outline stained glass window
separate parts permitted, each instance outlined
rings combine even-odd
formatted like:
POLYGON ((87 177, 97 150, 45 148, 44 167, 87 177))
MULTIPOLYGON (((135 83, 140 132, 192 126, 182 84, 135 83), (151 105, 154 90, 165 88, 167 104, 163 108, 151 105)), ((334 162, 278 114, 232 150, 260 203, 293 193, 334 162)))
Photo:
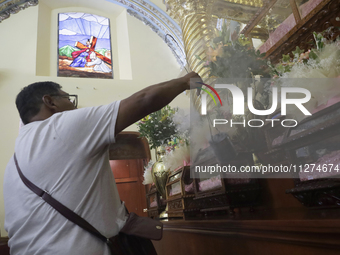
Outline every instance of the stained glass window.
POLYGON ((59 19, 58 55, 59 59, 58 70, 58 76, 67 77, 105 78, 113 79, 113 71, 112 64, 110 26, 108 18, 86 13, 72 12, 67 13, 59 13, 58 17, 59 19))

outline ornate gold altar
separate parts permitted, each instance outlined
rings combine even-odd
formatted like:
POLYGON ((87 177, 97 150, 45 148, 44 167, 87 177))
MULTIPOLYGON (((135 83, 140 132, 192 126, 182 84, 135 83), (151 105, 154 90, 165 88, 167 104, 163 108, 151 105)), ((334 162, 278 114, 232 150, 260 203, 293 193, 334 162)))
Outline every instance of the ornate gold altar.
MULTIPOLYGON (((167 7, 167 11, 172 18, 174 18, 181 27, 183 36, 183 40, 188 64, 190 69, 200 74, 200 75, 206 83, 212 83, 212 79, 208 79, 208 71, 203 62, 207 60, 206 50, 214 36, 216 27, 219 19, 227 19, 242 23, 248 23, 251 19, 263 5, 263 0, 189 0, 185 1, 167 0, 163 0, 167 7)), ((200 104, 200 100, 194 95, 196 108, 198 108, 200 104)))

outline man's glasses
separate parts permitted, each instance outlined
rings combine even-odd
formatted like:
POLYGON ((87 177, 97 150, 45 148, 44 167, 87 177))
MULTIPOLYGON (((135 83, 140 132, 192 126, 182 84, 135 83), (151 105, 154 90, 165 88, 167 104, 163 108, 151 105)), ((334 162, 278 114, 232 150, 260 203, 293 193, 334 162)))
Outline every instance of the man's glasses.
POLYGON ((75 108, 77 108, 78 102, 78 95, 74 95, 76 94, 72 95, 68 94, 69 95, 52 94, 53 95, 49 95, 52 96, 66 98, 68 98, 70 101, 71 102, 74 104, 75 108))

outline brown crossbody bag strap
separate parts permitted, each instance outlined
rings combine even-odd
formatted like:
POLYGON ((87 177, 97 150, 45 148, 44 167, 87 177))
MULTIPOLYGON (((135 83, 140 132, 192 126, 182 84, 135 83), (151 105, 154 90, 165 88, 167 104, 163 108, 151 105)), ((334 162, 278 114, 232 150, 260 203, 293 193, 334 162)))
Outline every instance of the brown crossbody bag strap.
POLYGON ((55 199, 46 191, 41 189, 34 184, 24 176, 18 164, 17 157, 16 159, 16 154, 14 154, 14 161, 20 177, 26 186, 45 201, 66 218, 77 225, 95 236, 100 239, 104 242, 108 244, 109 246, 112 245, 110 238, 107 238, 104 236, 96 229, 89 223, 84 219, 65 206, 55 199))

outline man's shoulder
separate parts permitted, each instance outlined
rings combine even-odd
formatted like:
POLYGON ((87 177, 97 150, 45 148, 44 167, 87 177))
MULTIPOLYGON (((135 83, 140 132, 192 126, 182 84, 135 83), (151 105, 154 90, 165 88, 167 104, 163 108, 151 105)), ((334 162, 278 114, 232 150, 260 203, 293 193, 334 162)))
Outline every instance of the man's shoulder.
POLYGON ((119 101, 115 101, 109 104, 97 106, 87 107, 82 108, 63 112, 55 114, 50 117, 50 123, 56 127, 60 127, 61 126, 65 127, 69 126, 72 127, 76 127, 80 128, 85 126, 84 125, 92 125, 90 124, 96 125, 100 121, 107 119, 102 116, 109 116, 116 111, 118 111, 119 101))

